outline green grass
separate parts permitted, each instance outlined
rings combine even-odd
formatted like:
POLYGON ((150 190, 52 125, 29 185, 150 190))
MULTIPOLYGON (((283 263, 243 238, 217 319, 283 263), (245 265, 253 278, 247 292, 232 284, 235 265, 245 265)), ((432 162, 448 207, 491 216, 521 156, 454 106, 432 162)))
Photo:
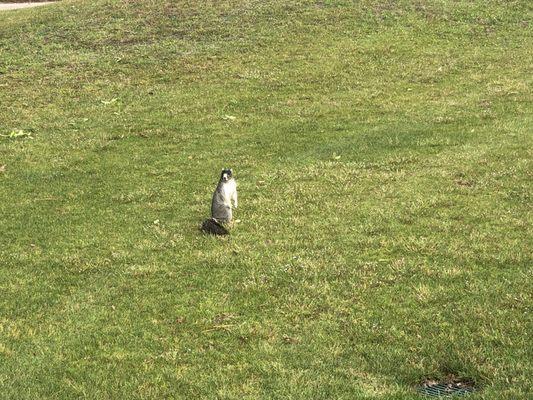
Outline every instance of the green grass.
POLYGON ((0 398, 5 399, 210 398, 233 399, 416 399, 413 385, 427 377, 466 376, 483 388, 470 399, 528 399, 533 386, 531 244, 532 66, 531 5, 526 1, 236 1, 66 1, 46 7, 0 13, 0 298, 0 398), (222 167, 233 167, 239 184, 238 222, 227 239, 203 236, 197 227, 208 215, 211 195, 222 167))

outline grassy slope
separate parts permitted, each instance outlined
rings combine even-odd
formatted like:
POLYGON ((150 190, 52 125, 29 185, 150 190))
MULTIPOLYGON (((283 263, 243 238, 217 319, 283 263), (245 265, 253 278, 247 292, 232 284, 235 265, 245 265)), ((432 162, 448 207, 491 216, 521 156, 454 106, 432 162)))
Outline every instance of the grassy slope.
POLYGON ((0 134, 22 129, 34 138, 0 139, 0 243, 0 390, 3 398, 165 398, 288 398, 413 399, 411 385, 426 376, 467 375, 485 387, 474 399, 526 399, 531 392, 531 211, 531 41, 528 2, 475 2, 301 1, 97 1, 66 1, 49 7, 0 14, 0 134), (200 236, 196 227, 208 213, 210 196, 220 168, 231 165, 236 171, 240 190, 239 220, 229 240, 200 236))

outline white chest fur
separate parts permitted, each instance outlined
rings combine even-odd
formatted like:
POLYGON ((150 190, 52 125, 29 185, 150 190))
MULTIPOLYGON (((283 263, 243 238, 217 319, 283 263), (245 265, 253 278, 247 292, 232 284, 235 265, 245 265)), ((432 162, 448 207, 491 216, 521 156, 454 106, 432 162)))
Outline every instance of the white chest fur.
POLYGON ((230 201, 233 195, 236 190, 236 181, 233 179, 230 180, 223 184, 223 190, 224 202, 230 203, 230 201))

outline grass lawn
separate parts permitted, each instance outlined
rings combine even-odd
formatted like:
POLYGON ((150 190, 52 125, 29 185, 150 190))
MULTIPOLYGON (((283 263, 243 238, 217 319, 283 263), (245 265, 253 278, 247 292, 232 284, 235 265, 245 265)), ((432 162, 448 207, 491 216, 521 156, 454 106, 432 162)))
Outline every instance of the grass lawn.
POLYGON ((469 377, 482 389, 469 399, 531 399, 533 382, 532 253, 532 5, 527 1, 219 0, 215 1, 159 0, 67 0, 43 8, 0 12, 0 399, 166 399, 417 399, 413 386, 426 378, 469 377), (239 187, 238 222, 227 239, 202 235, 197 228, 209 214, 210 198, 222 167, 233 167, 239 187))
POLYGON ((61 1, 59 0, 0 0, 0 4, 5 3, 37 3, 44 2, 61 1))
POLYGON ((32 3, 49 2, 53 2, 57 1, 58 2, 62 0, 0 0, 0 4, 3 3, 32 3))

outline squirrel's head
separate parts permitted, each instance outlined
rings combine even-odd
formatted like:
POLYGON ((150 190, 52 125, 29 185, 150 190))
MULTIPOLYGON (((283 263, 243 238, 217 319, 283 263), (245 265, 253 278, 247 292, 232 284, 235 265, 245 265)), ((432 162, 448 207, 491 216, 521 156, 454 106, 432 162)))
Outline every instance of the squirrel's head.
POLYGON ((219 178, 223 181, 227 181, 230 180, 233 176, 233 174, 232 169, 223 169, 221 173, 221 177, 219 178))

